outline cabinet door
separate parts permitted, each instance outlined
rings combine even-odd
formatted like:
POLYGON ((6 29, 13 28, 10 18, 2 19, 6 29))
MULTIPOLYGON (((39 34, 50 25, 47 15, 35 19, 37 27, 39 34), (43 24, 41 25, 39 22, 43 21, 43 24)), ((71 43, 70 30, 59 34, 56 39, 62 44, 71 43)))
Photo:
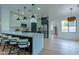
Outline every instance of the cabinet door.
POLYGON ((31 30, 32 32, 36 32, 37 30, 37 24, 35 23, 31 23, 31 30))

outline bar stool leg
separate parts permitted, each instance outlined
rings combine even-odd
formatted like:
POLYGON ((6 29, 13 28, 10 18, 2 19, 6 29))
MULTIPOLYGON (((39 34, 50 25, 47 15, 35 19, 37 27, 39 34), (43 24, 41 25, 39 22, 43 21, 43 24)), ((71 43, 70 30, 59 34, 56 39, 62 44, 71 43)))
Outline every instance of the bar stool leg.
POLYGON ((18 56, 19 54, 20 49, 18 47, 18 56))
POLYGON ((31 51, 29 46, 28 48, 30 56, 31 55, 31 51))
POLYGON ((0 45, 1 47, 1 43, 0 41, 0 45))
POLYGON ((2 38, 0 44, 1 47, 2 42, 2 38))
POLYGON ((4 51, 6 43, 5 41, 2 51, 4 51))
POLYGON ((11 45, 10 48, 8 55, 10 55, 11 51, 11 45))
POLYGON ((26 54, 26 48, 24 48, 24 54, 26 54))

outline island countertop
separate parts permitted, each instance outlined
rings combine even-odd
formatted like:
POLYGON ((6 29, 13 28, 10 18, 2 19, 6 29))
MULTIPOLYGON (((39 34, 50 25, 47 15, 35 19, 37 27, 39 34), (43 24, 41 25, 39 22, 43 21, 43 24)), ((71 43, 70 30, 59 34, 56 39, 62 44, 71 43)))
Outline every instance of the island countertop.
POLYGON ((30 37, 43 35, 43 33, 39 33, 27 32, 2 32, 3 34, 7 34, 5 33, 10 34, 17 35, 26 36, 30 37))

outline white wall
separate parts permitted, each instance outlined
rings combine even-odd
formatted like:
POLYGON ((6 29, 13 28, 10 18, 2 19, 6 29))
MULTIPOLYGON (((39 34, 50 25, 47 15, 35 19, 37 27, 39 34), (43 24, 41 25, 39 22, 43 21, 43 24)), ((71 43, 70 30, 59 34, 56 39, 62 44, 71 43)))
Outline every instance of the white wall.
POLYGON ((5 31, 9 31, 9 15, 10 17, 9 13, 10 15, 9 10, 5 9, 7 8, 1 7, 1 32, 5 31))
POLYGON ((0 7, 0 33, 1 31, 1 5, 0 7))
MULTIPOLYGON (((62 32, 61 25, 61 21, 66 20, 67 20, 67 18, 69 15, 69 13, 62 13, 64 14, 60 13, 61 14, 58 13, 57 15, 57 9, 54 13, 53 11, 53 7, 52 6, 49 10, 49 26, 50 24, 51 26, 51 22, 54 26, 57 26, 58 30, 58 36, 57 37, 66 39, 70 40, 68 39, 75 40, 79 40, 79 12, 75 10, 75 12, 73 12, 73 15, 76 16, 77 20, 77 32, 75 33, 66 33, 62 32), (54 14, 55 14, 55 15, 54 16, 54 14)), ((51 33, 50 26, 49 27, 49 32, 51 36, 51 33)), ((64 6, 64 8, 65 8, 65 7, 64 6)), ((60 9, 60 8, 59 7, 59 9, 60 9)), ((61 9, 61 11, 62 11, 62 10, 61 9)), ((65 11, 64 10, 64 12, 65 12, 65 11)))

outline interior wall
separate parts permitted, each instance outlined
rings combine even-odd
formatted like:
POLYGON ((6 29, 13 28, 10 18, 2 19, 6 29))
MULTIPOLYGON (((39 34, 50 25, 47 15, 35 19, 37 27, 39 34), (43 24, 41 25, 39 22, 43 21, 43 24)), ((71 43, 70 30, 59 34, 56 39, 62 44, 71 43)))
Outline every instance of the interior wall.
MULTIPOLYGON (((67 32, 62 32, 62 28, 61 23, 63 21, 68 19, 66 18, 70 15, 66 13, 67 14, 61 14, 61 12, 59 16, 58 14, 55 18, 53 12, 52 13, 53 9, 54 8, 50 8, 49 11, 49 20, 50 26, 49 27, 50 37, 51 35, 51 28, 50 30, 51 26, 52 23, 55 27, 56 25, 58 30, 57 35, 58 33, 57 37, 65 39, 66 39, 70 40, 68 39, 75 40, 79 40, 79 12, 77 11, 74 12, 73 15, 76 16, 77 22, 77 32, 73 33, 68 33, 70 32, 65 33, 67 32)), ((55 12, 56 12, 56 11, 55 10, 55 12)))
POLYGON ((1 6, 1 32, 9 31, 9 23, 10 15, 9 10, 8 10, 5 8, 1 6))
POLYGON ((0 7, 0 34, 1 32, 1 5, 0 7))

